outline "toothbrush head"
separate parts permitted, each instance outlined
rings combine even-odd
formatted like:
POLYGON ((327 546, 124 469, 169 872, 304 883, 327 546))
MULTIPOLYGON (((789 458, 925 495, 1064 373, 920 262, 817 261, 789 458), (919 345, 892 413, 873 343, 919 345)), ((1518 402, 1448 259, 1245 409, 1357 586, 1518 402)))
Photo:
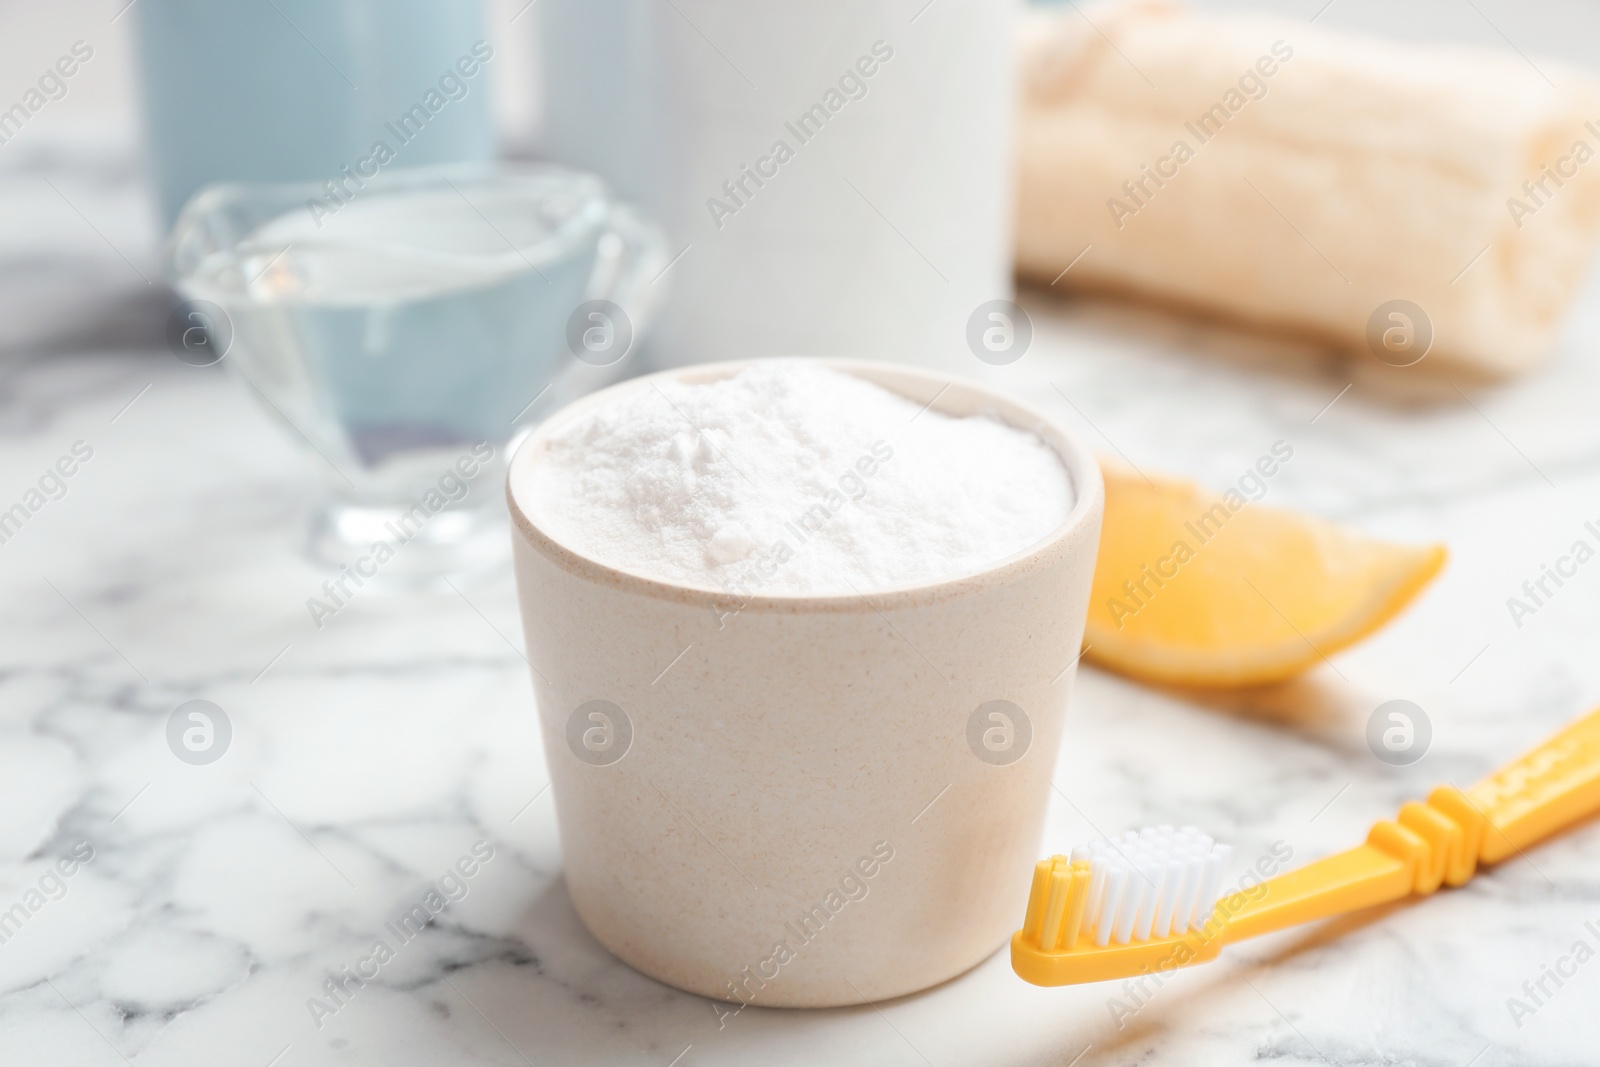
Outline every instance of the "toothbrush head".
POLYGON ((1221 919, 1214 914, 1224 872, 1232 850, 1192 827, 1161 826, 1135 831, 1075 848, 1070 857, 1059 854, 1036 865, 1024 926, 1012 938, 1012 966, 1022 978, 1037 985, 1057 985, 1131 977, 1213 959, 1222 950, 1221 919))

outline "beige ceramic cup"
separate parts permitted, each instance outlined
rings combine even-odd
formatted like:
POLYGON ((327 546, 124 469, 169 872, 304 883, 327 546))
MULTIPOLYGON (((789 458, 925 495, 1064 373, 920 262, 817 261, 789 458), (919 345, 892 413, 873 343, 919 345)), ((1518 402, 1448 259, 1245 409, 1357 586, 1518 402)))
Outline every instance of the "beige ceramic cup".
MULTIPOLYGON (((639 378, 588 396, 549 419, 523 444, 511 463, 508 486, 521 610, 573 904, 592 934, 621 960, 665 983, 737 1006, 834 1006, 904 995, 956 976, 991 955, 1022 921, 1084 624, 1103 509, 1103 486, 1093 457, 1050 419, 973 384, 898 366, 828 360, 834 366, 951 415, 986 413, 1037 433, 1060 453, 1077 497, 1069 519, 1039 542, 972 575, 858 596, 732 595, 612 568, 553 540, 523 488, 553 432, 573 418, 652 384, 639 378)), ((723 363, 680 369, 658 377, 703 382, 732 374, 743 364, 723 363)))

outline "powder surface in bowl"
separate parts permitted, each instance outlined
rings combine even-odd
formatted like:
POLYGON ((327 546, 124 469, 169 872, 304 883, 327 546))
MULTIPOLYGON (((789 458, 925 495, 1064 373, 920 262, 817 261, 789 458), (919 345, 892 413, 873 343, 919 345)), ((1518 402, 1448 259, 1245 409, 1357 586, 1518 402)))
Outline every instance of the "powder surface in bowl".
POLYGON ((1035 434, 987 416, 949 417, 863 379, 802 359, 758 361, 728 378, 703 384, 658 381, 583 415, 557 431, 518 489, 532 519, 558 541, 601 562, 645 575, 751 595, 786 594, 839 595, 949 578, 981 569, 1038 541, 1064 522, 1075 504, 1071 478, 1056 451, 1035 434))

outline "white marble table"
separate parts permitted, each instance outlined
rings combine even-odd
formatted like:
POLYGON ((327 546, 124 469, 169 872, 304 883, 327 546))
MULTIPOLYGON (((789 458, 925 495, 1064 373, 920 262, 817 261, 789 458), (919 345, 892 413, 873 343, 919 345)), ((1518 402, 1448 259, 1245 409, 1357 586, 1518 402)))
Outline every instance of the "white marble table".
MULTIPOLYGON (((508 572, 456 596, 368 592, 318 632, 303 607, 322 579, 294 550, 310 491, 309 468, 231 380, 130 341, 150 324, 148 233, 139 231, 126 169, 86 170, 71 153, 39 154, 0 172, 7 238, 0 248, 6 315, 0 398, 0 508, 8 507, 80 439, 94 454, 0 552, 0 916, 21 901, 29 915, 0 946, 0 1064, 315 1065, 1105 1064, 1590 1064, 1600 1046, 1600 962, 1589 962, 1519 1028, 1506 1002, 1600 923, 1600 826, 1567 836, 1418 907, 1390 909, 1245 945, 1137 1000, 1114 985, 1039 990, 1015 978, 1003 953, 939 989, 879 1006, 815 1012, 750 1009, 720 1025, 712 1004, 645 979, 607 955, 579 924, 567 894, 508 572), (493 850, 451 904, 364 986, 336 1002, 323 989, 480 840, 493 850), (169 713, 195 697, 224 707, 235 731, 226 757, 206 767, 179 762, 164 741, 169 713), (52 177, 132 262, 66 215, 39 178, 52 177), (64 878, 48 869, 75 849, 93 855, 64 878)), ((1079 679, 1049 827, 1052 848, 1124 825, 1192 820, 1255 856, 1281 840, 1301 861, 1358 842, 1371 822, 1440 781, 1467 782, 1600 700, 1600 566, 1585 570, 1519 629, 1504 602, 1600 516, 1600 291, 1591 290, 1549 368, 1509 388, 1412 400, 1332 356, 1126 308, 1034 296, 1035 350, 1001 376, 1018 393, 1060 413, 1091 442, 1149 467, 1224 486, 1278 438, 1296 448, 1269 500, 1351 521, 1386 537, 1447 540, 1454 556, 1442 580, 1391 628, 1292 686, 1193 700, 1085 669, 1079 679), (1416 701, 1432 720, 1433 747, 1418 765, 1393 769, 1369 753, 1363 734, 1371 709, 1392 697, 1416 701)))

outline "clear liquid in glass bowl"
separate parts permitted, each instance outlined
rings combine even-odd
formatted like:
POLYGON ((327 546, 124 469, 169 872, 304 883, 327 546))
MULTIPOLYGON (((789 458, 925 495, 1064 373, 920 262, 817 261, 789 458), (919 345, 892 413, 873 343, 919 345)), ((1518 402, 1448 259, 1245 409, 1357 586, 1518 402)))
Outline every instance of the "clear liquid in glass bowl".
POLYGON ((596 299, 613 300, 632 337, 650 315, 651 279, 664 263, 661 235, 610 200, 599 180, 577 172, 544 167, 523 169, 431 168, 398 173, 367 185, 330 214, 321 187, 224 185, 204 190, 182 211, 168 246, 168 270, 181 295, 217 305, 232 331, 225 360, 294 437, 314 452, 330 494, 313 516, 309 539, 312 558, 337 568, 384 539, 392 543, 393 572, 428 577, 481 569, 505 555, 501 485, 512 438, 562 403, 621 376, 627 352, 599 360, 569 344, 571 321, 596 299))

